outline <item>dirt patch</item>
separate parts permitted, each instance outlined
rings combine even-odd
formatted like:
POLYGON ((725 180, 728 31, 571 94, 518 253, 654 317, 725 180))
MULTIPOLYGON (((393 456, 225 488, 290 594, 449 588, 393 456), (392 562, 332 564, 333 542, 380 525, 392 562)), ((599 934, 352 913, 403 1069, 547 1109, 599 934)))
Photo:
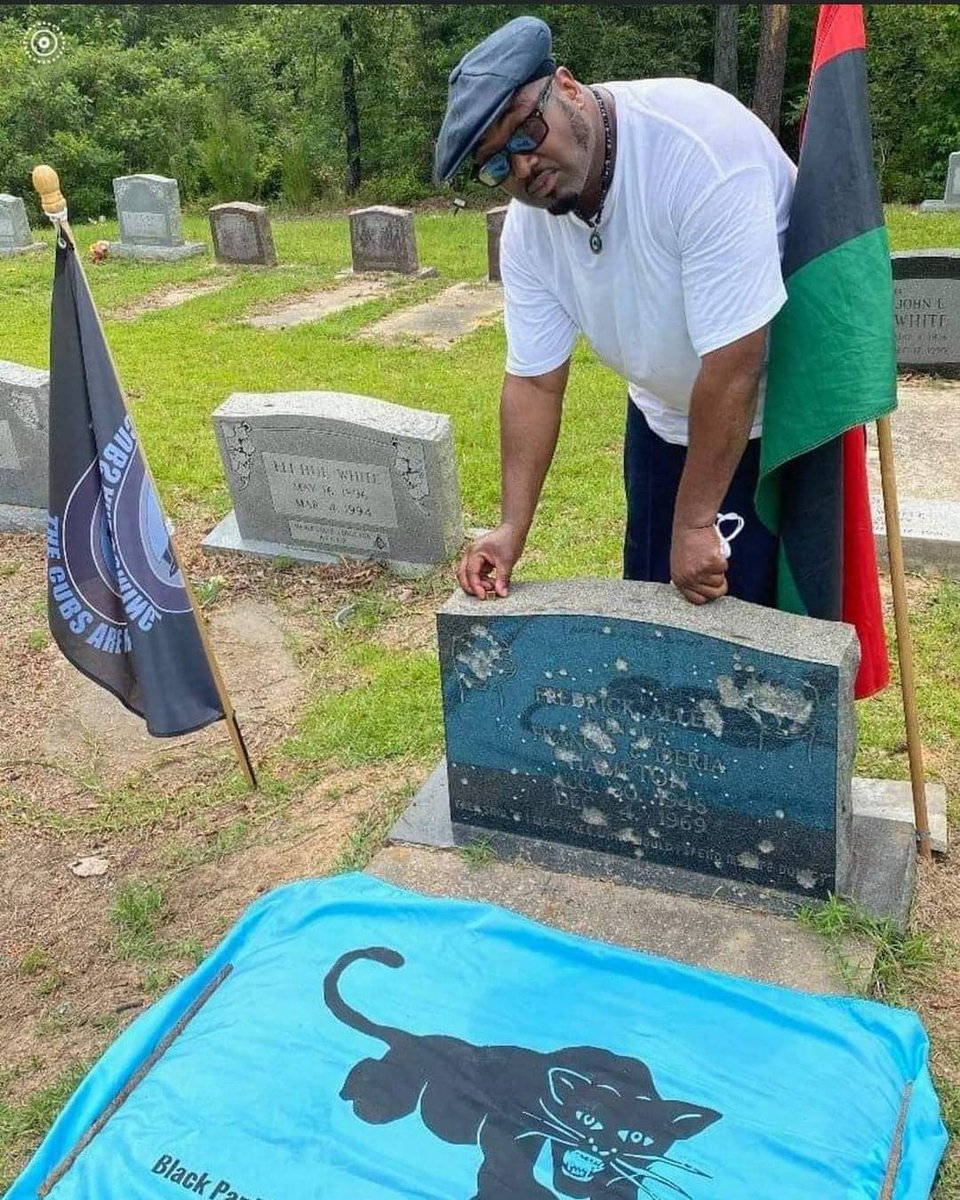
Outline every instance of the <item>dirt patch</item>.
POLYGON ((180 306, 193 299, 218 292, 231 284, 230 278, 210 278, 182 284, 164 286, 139 299, 111 310, 104 315, 106 319, 123 322, 130 321, 148 313, 180 306))
POLYGON ((288 296, 265 307, 260 308, 246 318, 246 323, 257 328, 270 329, 285 329, 320 320, 326 316, 351 308, 383 295, 391 289, 409 285, 409 281, 398 280, 397 276, 366 273, 328 288, 292 298, 288 296))

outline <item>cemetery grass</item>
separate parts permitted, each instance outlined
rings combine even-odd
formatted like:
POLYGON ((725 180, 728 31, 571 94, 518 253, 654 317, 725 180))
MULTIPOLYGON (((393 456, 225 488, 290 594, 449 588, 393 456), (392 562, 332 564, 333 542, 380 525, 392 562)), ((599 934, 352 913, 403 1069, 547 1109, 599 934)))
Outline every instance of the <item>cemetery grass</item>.
MULTIPOLYGON (((358 341, 355 333, 378 317, 435 294, 452 281, 482 279, 486 267, 483 214, 429 212, 416 216, 421 263, 439 267, 440 279, 399 283, 386 294, 319 323, 281 332, 252 329, 242 319, 282 301, 336 285, 335 273, 350 263, 345 219, 275 221, 279 269, 217 267, 209 256, 171 265, 85 264, 125 389, 206 618, 259 773, 260 789, 246 793, 221 726, 160 744, 64 663, 46 633, 41 539, 0 535, 0 614, 6 637, 0 672, 0 875, 6 888, 0 921, 0 1190, 15 1175, 86 1068, 127 1022, 192 968, 258 894, 288 879, 363 868, 441 752, 443 740, 432 616, 452 587, 448 569, 400 582, 369 565, 319 568, 202 555, 198 543, 230 506, 209 417, 231 391, 343 390, 450 414, 467 526, 490 526, 498 517, 497 400, 503 357, 503 332, 491 325, 446 352, 358 341), (101 876, 77 877, 70 866, 96 856, 108 864, 101 876), (181 307, 151 307, 173 288, 196 291, 181 307)), ((622 521, 620 460, 625 399, 620 383, 579 347, 557 457, 523 564, 522 578, 618 575, 622 521)), ((934 1063, 948 1121, 960 1133, 960 969, 960 875, 949 861, 924 870, 911 941, 872 929, 881 953, 874 994, 919 1008, 932 1035, 934 1063)), ((928 775, 946 782, 954 823, 960 799, 960 586, 934 579, 910 579, 928 775)), ((0 264, 0 358, 45 367, 52 264, 49 255, 0 264)), ((906 778, 907 766, 897 690, 861 705, 860 774, 906 778)), ((894 248, 959 243, 960 216, 924 216, 904 208, 887 211, 894 248)), ((960 1169, 947 1166, 937 1200, 960 1200, 960 1169)), ((83 253, 94 239, 116 237, 115 224, 76 230, 83 253)), ((185 238, 210 241, 205 220, 187 216, 185 238)), ((472 869, 482 870, 489 856, 481 844, 463 852, 472 869)))

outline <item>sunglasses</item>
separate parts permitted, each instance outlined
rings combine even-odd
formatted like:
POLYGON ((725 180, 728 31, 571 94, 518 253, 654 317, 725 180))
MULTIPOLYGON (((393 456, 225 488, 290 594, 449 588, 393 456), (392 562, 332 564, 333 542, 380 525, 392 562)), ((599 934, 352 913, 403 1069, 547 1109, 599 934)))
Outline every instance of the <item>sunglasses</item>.
POLYGON ((549 127, 544 119, 542 111, 548 99, 553 80, 551 76, 537 98, 536 106, 526 118, 519 124, 502 149, 474 167, 472 174, 473 179, 490 188, 498 186, 505 180, 512 170, 511 155, 531 153, 541 145, 549 133, 549 127))

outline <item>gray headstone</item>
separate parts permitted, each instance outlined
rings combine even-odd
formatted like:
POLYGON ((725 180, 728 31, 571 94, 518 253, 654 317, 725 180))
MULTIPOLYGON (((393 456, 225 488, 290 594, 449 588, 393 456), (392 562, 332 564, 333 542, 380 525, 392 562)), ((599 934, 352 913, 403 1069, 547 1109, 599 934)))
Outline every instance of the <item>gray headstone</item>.
POLYGON ((0 258, 44 248, 44 243, 34 241, 23 199, 6 193, 0 193, 0 258))
MULTIPOLYGON (((425 565, 445 561, 459 549, 463 534, 457 475, 449 417, 359 396, 326 391, 264 394, 234 394, 212 414, 216 435, 234 504, 237 530, 253 553, 262 553, 264 542, 275 546, 273 554, 314 559, 327 555, 379 560, 401 565, 425 565)), ((207 539, 208 549, 230 549, 220 541, 207 539)))
POLYGON ((46 371, 0 360, 0 504, 45 509, 48 495, 48 433, 49 375, 46 371))
POLYGON ((203 251, 202 243, 185 243, 182 234, 182 220, 178 185, 175 179, 152 174, 139 174, 114 178, 113 185, 120 230, 120 242, 108 244, 108 257, 153 259, 175 261, 203 251))
POLYGON ((514 585, 507 599, 482 602, 457 593, 437 615, 451 813, 461 829, 504 831, 555 845, 566 870, 571 846, 614 862, 625 858, 810 897, 846 891, 853 871, 851 779, 856 739, 852 689, 859 655, 855 631, 847 625, 811 620, 727 599, 697 609, 670 586, 606 580, 514 585))
POLYGON ((277 258, 268 213, 264 206, 245 202, 234 202, 217 205, 208 210, 215 255, 218 262, 243 264, 277 266, 277 258))
POLYGON ((899 251, 892 255, 894 282, 898 365, 901 369, 955 377, 960 376, 960 250, 944 250, 899 251))
POLYGON ((960 151, 949 154, 948 167, 943 200, 926 200, 920 205, 921 211, 955 211, 960 210, 960 151))
POLYGON ((413 213, 408 210, 387 206, 374 206, 350 212, 350 233, 353 271, 357 272, 368 271, 391 271, 413 274, 420 270, 414 226, 413 213))
POLYGON ((488 278, 490 282, 501 282, 500 261, 500 242, 504 222, 509 206, 501 206, 487 210, 486 215, 488 268, 488 278))

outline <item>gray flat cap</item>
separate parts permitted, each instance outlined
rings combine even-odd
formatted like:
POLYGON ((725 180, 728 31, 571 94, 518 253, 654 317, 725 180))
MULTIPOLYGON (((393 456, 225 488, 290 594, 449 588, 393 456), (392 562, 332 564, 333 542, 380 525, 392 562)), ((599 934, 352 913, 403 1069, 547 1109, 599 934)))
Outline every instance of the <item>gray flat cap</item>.
POLYGON ((517 89, 554 71, 556 66, 551 57, 552 35, 548 26, 539 18, 524 16, 512 20, 497 30, 465 55, 450 74, 447 111, 436 143, 434 177, 436 182, 444 182, 454 175, 477 144, 488 127, 505 111, 517 89))

